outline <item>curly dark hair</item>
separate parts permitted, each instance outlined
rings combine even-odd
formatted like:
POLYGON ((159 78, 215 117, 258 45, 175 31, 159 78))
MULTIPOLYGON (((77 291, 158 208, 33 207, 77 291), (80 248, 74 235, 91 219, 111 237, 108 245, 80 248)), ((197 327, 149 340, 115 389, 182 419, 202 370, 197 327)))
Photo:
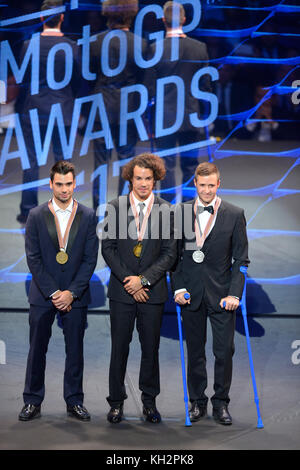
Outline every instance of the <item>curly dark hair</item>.
POLYGON ((130 27, 132 22, 138 11, 138 0, 105 0, 102 4, 102 14, 107 17, 107 24, 109 28, 114 29, 125 27, 130 27))
POLYGON ((166 172, 165 165, 163 159, 158 156, 151 153, 142 153, 131 160, 123 167, 122 174, 122 178, 130 182, 130 189, 132 189, 132 185, 131 180, 132 180, 135 166, 152 170, 154 179, 155 182, 164 179, 166 172))

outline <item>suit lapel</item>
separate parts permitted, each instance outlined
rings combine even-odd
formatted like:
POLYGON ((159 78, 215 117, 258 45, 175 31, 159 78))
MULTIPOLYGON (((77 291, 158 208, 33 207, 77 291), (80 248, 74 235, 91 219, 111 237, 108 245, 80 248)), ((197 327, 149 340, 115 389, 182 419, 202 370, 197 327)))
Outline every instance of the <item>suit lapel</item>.
POLYGON ((133 238, 133 233, 131 236, 132 230, 132 228, 130 232, 131 233, 127 233, 127 240, 131 246, 128 248, 132 250, 133 248, 137 243, 137 233, 136 228, 133 211, 132 210, 130 202, 129 195, 127 197, 127 231, 130 225, 131 229, 134 225, 136 238, 133 238))
MULTIPOLYGON (((56 228, 54 217, 47 205, 43 213, 43 214, 49 235, 52 241, 57 252, 59 251, 59 245, 56 228)), ((69 237, 67 245, 67 253, 70 253, 80 225, 82 214, 82 210, 78 204, 77 211, 70 230, 69 237)))
POLYGON ((78 205, 75 217, 71 226, 71 227, 67 244, 67 253, 70 253, 80 225, 82 214, 82 210, 79 205, 78 205))
MULTIPOLYGON (((192 221, 192 226, 191 233, 193 233, 193 238, 185 240, 189 243, 189 244, 194 243, 195 245, 194 249, 196 249, 196 243, 195 224, 195 219, 196 217, 194 212, 194 208, 195 202, 197 198, 192 199, 194 200, 188 202, 188 205, 192 206, 190 207, 192 208, 188 207, 189 212, 191 209, 191 219, 189 214, 185 217, 189 217, 188 218, 187 220, 191 220, 192 221)), ((184 228, 185 220, 184 216, 184 212, 183 215, 182 224, 183 230, 184 228)))
POLYGON ((213 240, 218 232, 220 231, 222 226, 223 226, 224 214, 225 211, 223 203, 221 201, 220 207, 219 207, 216 219, 215 224, 210 233, 206 239, 204 244, 204 248, 206 248, 213 240))
POLYGON ((52 241, 57 252, 59 251, 59 244, 56 229, 54 217, 50 210, 49 210, 48 206, 46 206, 44 212, 43 210, 43 214, 47 229, 50 237, 52 241))

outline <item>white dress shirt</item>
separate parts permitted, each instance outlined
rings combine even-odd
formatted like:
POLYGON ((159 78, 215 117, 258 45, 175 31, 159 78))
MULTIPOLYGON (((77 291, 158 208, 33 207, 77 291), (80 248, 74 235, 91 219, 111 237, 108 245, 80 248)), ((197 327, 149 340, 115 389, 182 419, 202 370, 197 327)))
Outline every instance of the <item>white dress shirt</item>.
MULTIPOLYGON (((52 201, 53 207, 55 212, 58 219, 60 229, 62 237, 64 237, 64 236, 67 226, 69 220, 72 212, 74 202, 72 198, 72 200, 66 209, 63 209, 58 206, 53 197, 52 201)), ((66 249, 67 244, 67 242, 65 247, 66 249)))
MULTIPOLYGON (((201 232, 203 235, 206 226, 211 215, 210 212, 206 211, 204 211, 199 214, 198 215, 198 222, 200 226, 201 232)), ((207 235, 207 237, 215 225, 216 217, 214 218, 209 231, 207 235)), ((205 207, 203 203, 201 201, 199 197, 198 198, 198 206, 203 207, 205 207)), ((217 197, 216 195, 215 197, 210 204, 207 205, 211 205, 214 207, 217 197)))
MULTIPOLYGON (((203 234, 209 219, 211 215, 211 213, 207 211, 204 211, 199 214, 198 215, 198 222, 200 226, 201 234, 203 234)), ((175 299, 176 295, 182 292, 186 292, 186 288, 183 287, 183 288, 176 290, 174 294, 175 299)), ((211 225, 211 226, 207 235, 208 236, 215 224, 216 218, 215 216, 211 225)), ((215 198, 207 205, 211 205, 214 207, 217 197, 216 195, 215 198)), ((198 206, 205 207, 199 197, 198 198, 198 206)))
MULTIPOLYGON (((64 237, 64 236, 68 222, 72 212, 74 202, 72 198, 72 200, 66 209, 62 209, 58 206, 53 197, 52 201, 53 207, 56 215, 58 219, 60 229, 62 237, 64 237)), ((50 295, 50 299, 54 294, 59 291, 55 291, 50 295)), ((68 241, 67 239, 66 243, 65 248, 66 249, 68 241)))
POLYGON ((148 207, 151 201, 152 196, 152 192, 150 195, 147 199, 142 201, 138 199, 137 198, 132 191, 133 200, 136 210, 139 215, 140 211, 140 207, 139 205, 140 203, 144 203, 145 205, 143 209, 143 210, 144 217, 148 209, 148 207))

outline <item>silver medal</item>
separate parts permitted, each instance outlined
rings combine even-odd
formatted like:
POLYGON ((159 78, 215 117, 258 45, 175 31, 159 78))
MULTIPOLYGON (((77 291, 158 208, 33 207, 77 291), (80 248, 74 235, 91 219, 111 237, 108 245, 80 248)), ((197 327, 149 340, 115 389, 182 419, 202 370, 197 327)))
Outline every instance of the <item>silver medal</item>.
POLYGON ((203 252, 199 250, 197 250, 193 252, 192 257, 194 261, 194 262, 198 263, 202 263, 204 259, 205 256, 203 252))

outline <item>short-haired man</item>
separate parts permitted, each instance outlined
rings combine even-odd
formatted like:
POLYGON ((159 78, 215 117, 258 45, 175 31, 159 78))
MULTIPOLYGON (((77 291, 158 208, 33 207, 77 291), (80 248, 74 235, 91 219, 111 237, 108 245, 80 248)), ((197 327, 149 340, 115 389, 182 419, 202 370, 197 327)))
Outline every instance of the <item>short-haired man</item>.
POLYGON ((220 199, 216 194, 220 184, 220 176, 218 168, 214 164, 206 162, 197 166, 194 181, 198 197, 180 206, 183 212, 182 219, 185 223, 179 249, 179 262, 172 277, 175 300, 181 306, 188 352, 188 378, 189 398, 191 402, 190 419, 196 421, 206 416, 208 399, 205 393, 207 382, 205 347, 208 316, 211 322, 213 339, 213 351, 215 358, 214 395, 211 399, 213 407, 213 416, 220 424, 229 425, 233 421, 228 411, 229 393, 232 376, 232 358, 234 349, 235 313, 242 295, 244 284, 244 276, 240 271, 240 267, 249 265, 245 216, 243 210, 220 199), (191 296, 187 300, 184 295, 187 291, 191 296))
POLYGON ((28 421, 40 416, 41 405, 45 394, 45 386, 44 382, 46 362, 46 354, 51 334, 51 329, 56 313, 60 312, 66 348, 66 357, 64 379, 64 398, 66 402, 68 414, 82 420, 89 420, 90 416, 83 404, 82 380, 83 376, 83 342, 87 313, 87 307, 90 301, 89 282, 96 266, 99 242, 96 233, 97 220, 94 211, 77 202, 72 196, 76 185, 74 164, 66 161, 59 161, 52 167, 50 175, 50 185, 53 195, 49 201, 31 210, 26 224, 25 243, 27 261, 32 277, 29 293, 29 304, 30 344, 23 397, 25 404, 19 416, 20 421, 28 421))
POLYGON ((176 262, 176 244, 173 234, 173 223, 170 219, 170 232, 168 237, 163 237, 164 229, 162 211, 156 211, 164 206, 169 210, 170 204, 153 194, 155 182, 164 178, 165 172, 163 160, 152 154, 145 153, 133 158, 123 169, 122 177, 130 183, 130 194, 111 201, 107 209, 106 233, 102 241, 102 256, 111 270, 108 292, 110 303, 111 335, 112 344, 109 377, 109 395, 107 400, 111 408, 107 416, 108 422, 119 423, 123 416, 123 403, 127 397, 124 383, 130 344, 136 320, 142 352, 139 381, 139 387, 142 392, 143 412, 147 421, 158 424, 161 419, 155 400, 160 391, 159 374, 159 354, 160 330, 164 304, 168 297, 166 274, 176 262), (116 236, 108 233, 116 225, 116 236))
MULTIPOLYGON (((95 36, 90 48, 90 58, 91 70, 95 75, 95 80, 92 84, 92 93, 100 93, 103 98, 109 124, 109 136, 103 136, 94 140, 94 157, 95 169, 105 164, 111 165, 112 147, 116 151, 118 160, 127 159, 134 155, 138 134, 134 120, 130 118, 125 125, 121 126, 122 114, 121 98, 123 99, 122 91, 134 86, 138 83, 143 83, 144 69, 138 66, 135 56, 135 49, 136 39, 134 33, 130 31, 131 26, 138 11, 138 0, 103 0, 102 5, 102 13, 107 19, 107 30, 101 32, 95 36), (113 73, 105 72, 101 60, 108 63, 109 71, 113 69, 113 73), (109 57, 104 55, 107 48, 103 45, 109 41, 109 57), (119 59, 125 61, 126 67, 118 67, 119 59), (124 143, 121 136, 125 126, 127 130, 124 143)), ((134 92, 127 95, 127 105, 126 112, 130 114, 137 110, 140 105, 139 94, 134 92)), ((93 202, 95 211, 99 204, 99 178, 95 178, 93 185, 93 202)), ((118 187, 118 195, 122 194, 124 182, 120 176, 118 187)), ((146 57, 146 42, 143 38, 141 42, 142 55, 146 57)), ((96 129, 102 129, 102 123, 98 116, 95 123, 96 129)))
MULTIPOLYGON (((206 45, 202 42, 189 37, 182 31, 186 18, 184 6, 180 2, 168 1, 163 6, 163 20, 166 32, 163 42, 163 54, 161 60, 147 72, 146 78, 149 83, 150 94, 154 99, 157 94, 155 88, 159 80, 173 76, 178 77, 185 88, 178 104, 179 89, 173 82, 164 87, 163 110, 161 109, 162 103, 156 101, 155 127, 158 122, 162 132, 155 142, 157 150, 175 149, 173 153, 164 157, 167 172, 166 177, 161 184, 161 190, 171 190, 171 192, 162 193, 165 199, 173 201, 175 196, 176 176, 176 159, 177 151, 175 147, 179 146, 180 162, 182 173, 182 183, 186 184, 193 179, 194 170, 198 163, 199 149, 185 151, 184 146, 203 140, 204 134, 201 129, 191 124, 191 115, 200 116, 204 114, 203 101, 196 99, 191 92, 191 82, 196 73, 208 65, 209 58, 206 45), (178 106, 182 107, 182 121, 180 127, 170 134, 167 130, 172 127, 179 112, 178 106), (174 40, 178 47, 178 57, 172 57, 173 45, 174 40), (159 109, 163 112, 160 116, 159 109)), ((210 86, 209 74, 205 74, 200 80, 202 91, 210 91, 210 86)), ((153 43, 150 48, 152 58, 157 46, 153 43)), ((157 135, 157 129, 154 134, 157 135)))
MULTIPOLYGON (((64 157, 61 134, 69 135, 73 115, 74 101, 81 88, 81 80, 79 48, 76 43, 64 35, 61 30, 64 19, 64 14, 49 15, 49 11, 63 6, 62 0, 45 0, 41 6, 41 21, 43 25, 43 30, 40 36, 38 53, 39 72, 38 76, 31 77, 31 68, 27 66, 17 105, 20 111, 23 132, 30 168, 23 171, 23 185, 38 180, 39 176, 39 165, 34 135, 43 142, 47 140, 48 131, 51 127, 49 117, 53 104, 60 106, 63 116, 63 125, 59 127, 57 123, 53 126, 50 142, 52 146, 55 161, 61 161, 64 157), (49 85, 49 76, 53 75, 58 84, 62 82, 66 74, 66 51, 66 47, 71 61, 72 78, 66 86, 54 87, 49 85), (39 80, 39 93, 32 94, 30 88, 31 80, 39 80), (54 70, 49 70, 49 52, 57 49, 53 66, 54 70), (30 114, 33 110, 38 114, 38 123, 32 122, 30 114)), ((22 190, 20 213, 17 217, 18 222, 25 224, 30 210, 38 205, 38 192, 36 187, 22 190)), ((21 49, 20 58, 22 64, 31 41, 25 41, 21 49)))

